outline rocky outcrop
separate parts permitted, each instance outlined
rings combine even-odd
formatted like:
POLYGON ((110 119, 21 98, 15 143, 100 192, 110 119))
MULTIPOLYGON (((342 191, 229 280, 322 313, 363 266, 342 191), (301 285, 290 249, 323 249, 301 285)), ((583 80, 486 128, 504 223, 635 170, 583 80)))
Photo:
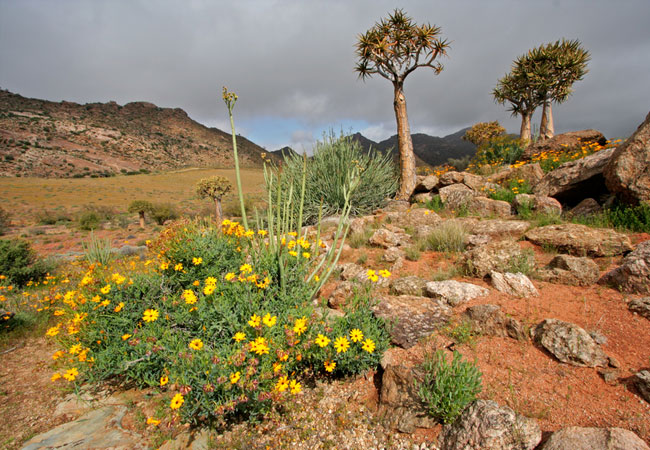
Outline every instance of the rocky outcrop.
POLYGON ((452 307, 468 301, 474 298, 485 296, 489 294, 489 290, 485 288, 470 283, 460 282, 453 280, 445 280, 447 281, 429 282, 425 284, 424 291, 426 296, 444 301, 452 307))
POLYGON ((650 297, 646 297, 632 300, 628 303, 628 307, 631 312, 638 314, 650 320, 650 297))
POLYGON ((599 213, 602 211, 602 207, 600 205, 595 199, 591 198, 586 198, 569 211, 569 215, 572 217, 585 217, 599 213))
POLYGON ((433 190, 438 184, 439 180, 437 176, 433 175, 429 175, 425 176, 416 176, 416 185, 413 193, 418 193, 429 192, 433 190))
POLYGON ((621 266, 607 273, 599 280, 599 284, 610 285, 627 292, 646 294, 650 294, 650 240, 639 244, 635 250, 627 255, 622 261, 621 266))
POLYGON ((650 112, 644 121, 633 134, 623 144, 616 148, 604 170, 605 183, 610 191, 629 203, 650 202, 650 112))
POLYGON ((509 337, 519 340, 525 340, 527 337, 523 326, 520 322, 505 314, 498 305, 488 304, 484 305, 478 305, 467 308, 461 317, 461 321, 468 322, 472 325, 472 331, 482 335, 492 336, 509 337))
POLYGON ((340 281, 330 295, 328 299, 328 306, 335 309, 341 309, 347 304, 347 300, 354 294, 354 289, 356 284, 350 281, 340 281))
POLYGON ((454 423, 445 426, 439 438, 439 450, 533 450, 541 440, 542 434, 539 426, 536 421, 515 413, 511 408, 499 406, 496 402, 487 400, 476 400, 468 406, 454 423))
POLYGON ((506 220, 495 219, 491 220, 481 220, 473 224, 469 228, 469 233, 476 235, 484 235, 488 236, 492 239, 518 239, 523 236, 526 231, 530 226, 529 222, 518 220, 506 220))
POLYGON ((552 283, 581 286, 586 286, 594 284, 598 281, 600 274, 597 264, 590 258, 567 255, 558 255, 551 260, 548 265, 536 272, 537 278, 552 283))
POLYGON ((560 361, 568 364, 585 367, 604 367, 608 365, 609 360, 607 356, 595 341, 590 334, 583 329, 574 324, 554 319, 545 319, 532 330, 532 336, 535 342, 543 347, 556 357, 560 361))
POLYGON ((441 200, 447 209, 456 209, 466 205, 476 194, 473 190, 463 184, 451 184, 453 185, 446 186, 439 189, 439 195, 441 200))
POLYGON ((591 129, 583 130, 565 133, 557 135, 552 138, 543 140, 539 140, 535 143, 530 145, 524 152, 521 158, 523 160, 528 160, 544 152, 560 151, 564 151, 568 149, 576 149, 580 147, 594 143, 601 145, 606 145, 607 141, 604 135, 599 131, 591 129))
POLYGON ((525 265, 532 268, 535 266, 534 255, 523 252, 517 243, 509 240, 503 241, 493 241, 466 252, 463 258, 462 263, 465 270, 470 274, 477 277, 482 278, 489 274, 492 271, 508 272, 513 265, 525 265))
POLYGON ((524 297, 539 296, 539 293, 528 277, 521 273, 503 273, 492 271, 490 274, 491 283, 494 288, 509 295, 517 297, 524 297))
POLYGON ((591 196, 600 196, 608 193, 603 176, 603 170, 613 153, 615 149, 605 149, 583 158, 565 163, 556 169, 546 174, 532 189, 535 194, 554 197, 562 203, 566 203, 570 205, 575 205, 585 198, 586 191, 591 196))
POLYGON ((400 347, 409 348, 416 344, 420 338, 427 336, 448 323, 451 315, 451 308, 442 301, 424 297, 402 295, 400 296, 383 296, 373 310, 375 316, 390 320, 395 320, 395 324, 390 330, 392 342, 400 347))
POLYGON ((598 428, 568 427, 561 430, 554 432, 544 444, 540 448, 540 450, 650 450, 650 448, 635 434, 631 431, 619 428, 598 428))
POLYGON ((613 256, 628 252, 634 249, 628 236, 610 229, 595 229, 584 225, 567 223, 558 225, 550 225, 532 229, 525 234, 526 239, 540 246, 550 246, 560 252, 578 256, 590 256, 594 257, 613 256))

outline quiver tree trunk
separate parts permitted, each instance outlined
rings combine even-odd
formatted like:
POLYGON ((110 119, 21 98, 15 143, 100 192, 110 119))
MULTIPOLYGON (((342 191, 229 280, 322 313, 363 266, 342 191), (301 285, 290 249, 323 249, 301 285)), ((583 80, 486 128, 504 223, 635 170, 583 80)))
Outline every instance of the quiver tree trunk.
POLYGON ((215 198, 215 204, 216 222, 219 227, 216 229, 220 229, 221 224, 223 221, 223 214, 221 202, 221 198, 215 198))
POLYGON ((540 140, 549 139, 554 136, 554 126, 552 114, 552 109, 551 100, 544 101, 540 129, 540 140))
POLYGON ((532 113, 522 113, 521 115, 522 117, 520 133, 520 137, 521 141, 528 145, 531 141, 531 123, 532 113))
POLYGON ((145 211, 139 211, 139 220, 140 228, 143 229, 145 228, 145 211))
POLYGON ((394 83, 394 107, 397 125, 398 142, 398 146, 400 165, 400 185, 396 197, 397 200, 408 200, 415 188, 416 180, 415 158, 408 120, 406 102, 403 90, 403 86, 398 83, 394 83))

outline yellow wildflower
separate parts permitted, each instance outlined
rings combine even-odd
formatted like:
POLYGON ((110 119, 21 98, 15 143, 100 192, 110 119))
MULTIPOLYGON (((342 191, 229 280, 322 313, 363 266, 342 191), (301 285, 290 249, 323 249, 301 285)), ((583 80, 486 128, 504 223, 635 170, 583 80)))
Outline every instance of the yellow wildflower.
POLYGON ((287 376, 283 376, 278 379, 278 380, 275 386, 275 389, 279 392, 284 392, 289 386, 289 382, 287 378, 289 378, 287 376))
POLYGON ((178 393, 172 399, 170 403, 170 408, 175 410, 180 408, 184 402, 184 398, 182 394, 178 393))
POLYGON ((78 370, 75 368, 71 368, 70 370, 69 368, 63 376, 67 381, 73 381, 75 380, 77 375, 78 375, 78 370))
POLYGON ((263 318, 263 322, 266 326, 271 327, 275 325, 277 320, 277 316, 271 316, 270 313, 267 313, 263 318))
POLYGON ((100 292, 105 295, 109 293, 111 289, 111 285, 109 284, 106 285, 100 289, 100 292))
POLYGON ((122 335, 121 339, 124 340, 124 341, 129 339, 132 335, 130 334, 126 334, 122 335))
POLYGON ((203 344, 201 340, 197 338, 197 339, 192 340, 189 344, 189 348, 195 350, 200 350, 203 348, 203 344))
POLYGON ((244 340, 245 340, 246 336, 244 332, 237 332, 233 338, 236 342, 240 342, 244 340))
POLYGON ((291 380, 290 384, 289 385, 291 394, 297 394, 301 392, 301 384, 295 380, 291 380))
POLYGON ((350 345, 349 342, 346 337, 340 336, 335 340, 334 344, 335 350, 336 348, 337 353, 345 353, 348 349, 350 345))
POLYGON ((148 417, 147 420, 147 425, 159 426, 157 425, 159 425, 161 421, 156 419, 152 417, 148 417))
POLYGON ((358 329, 354 329, 350 331, 350 337, 353 342, 360 342, 362 339, 363 341, 363 333, 358 329))
POLYGON ((238 370, 237 372, 231 374, 230 376, 230 380, 231 384, 234 384, 238 382, 241 376, 241 374, 238 370))
POLYGON ((259 315, 253 314, 248 322, 249 325, 254 328, 260 326, 261 319, 259 315))
POLYGON ((362 349, 369 353, 373 353, 376 347, 374 342, 370 339, 367 339, 363 342, 362 349))
POLYGON ((321 334, 318 334, 314 342, 320 347, 323 348, 327 346, 331 341, 328 337, 321 334))
POLYGON ((114 312, 120 312, 123 308, 126 305, 122 302, 121 302, 114 308, 114 312))
POLYGON ((161 387, 166 385, 168 383, 169 379, 167 375, 162 375, 160 379, 160 385, 161 387))
POLYGON ((298 335, 300 335, 306 331, 307 329, 306 322, 307 324, 307 319, 303 316, 302 318, 296 319, 293 329, 294 332, 298 335))
POLYGON ((335 362, 327 360, 324 363, 325 370, 328 372, 333 372, 336 366, 336 362, 335 362))
POLYGON ((197 266, 203 263, 203 261, 202 257, 193 257, 192 260, 193 265, 197 266))
POLYGON ((153 309, 148 309, 144 311, 142 319, 147 322, 152 322, 158 319, 159 313, 157 310, 153 309))

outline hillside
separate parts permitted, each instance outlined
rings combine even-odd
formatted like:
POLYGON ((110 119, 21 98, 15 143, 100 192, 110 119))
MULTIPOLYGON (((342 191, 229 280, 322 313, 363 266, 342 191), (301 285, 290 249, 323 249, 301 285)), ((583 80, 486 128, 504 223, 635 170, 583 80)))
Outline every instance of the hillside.
MULTIPOLYGON (((434 166, 443 164, 450 158, 460 158, 467 155, 473 156, 477 148, 471 143, 461 139, 467 129, 463 129, 444 137, 435 137, 420 133, 412 135, 413 144, 417 165, 429 165, 434 166)), ((394 135, 387 139, 378 143, 368 139, 359 133, 355 133, 352 137, 357 140, 366 151, 371 147, 384 153, 390 151, 397 159, 398 155, 397 135, 394 135)))
MULTIPOLYGON (((231 135, 215 128, 209 128, 191 119, 183 109, 161 108, 146 102, 133 102, 122 106, 114 102, 81 104, 69 102, 55 102, 27 98, 0 89, 0 176, 73 177, 88 176, 107 176, 113 174, 177 169, 187 167, 233 167, 231 135)), ((265 150, 242 136, 237 137, 240 164, 244 167, 261 166, 260 154, 265 150)))

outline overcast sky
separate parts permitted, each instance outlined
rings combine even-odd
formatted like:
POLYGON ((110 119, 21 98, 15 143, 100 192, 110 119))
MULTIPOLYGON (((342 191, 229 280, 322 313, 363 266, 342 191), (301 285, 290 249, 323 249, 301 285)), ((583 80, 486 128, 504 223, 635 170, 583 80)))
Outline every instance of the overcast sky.
MULTIPOLYGON (((346 0, 218 1, 194 0, 0 0, 0 87, 28 97, 79 102, 148 101, 164 107, 181 107, 196 121, 230 131, 227 112, 221 98, 221 86, 226 85, 240 96, 235 108, 236 131, 272 151, 286 145, 307 152, 326 129, 360 132, 377 142, 396 133, 391 84, 379 76, 363 82, 354 74, 356 37, 398 6, 419 23, 426 22, 442 27, 442 36, 452 42, 442 73, 437 76, 429 69, 418 69, 407 78, 405 85, 411 131, 443 136, 480 121, 498 120, 511 132, 519 133, 519 119, 511 117, 504 106, 496 105, 490 94, 498 79, 508 71, 514 58, 535 46, 563 38, 580 40, 591 55, 587 77, 574 85, 574 93, 566 103, 554 106, 556 133, 594 127, 610 138, 629 136, 650 111, 650 0, 433 0, 423 1, 346 0)), ((533 119, 538 125, 539 111, 533 119)))

